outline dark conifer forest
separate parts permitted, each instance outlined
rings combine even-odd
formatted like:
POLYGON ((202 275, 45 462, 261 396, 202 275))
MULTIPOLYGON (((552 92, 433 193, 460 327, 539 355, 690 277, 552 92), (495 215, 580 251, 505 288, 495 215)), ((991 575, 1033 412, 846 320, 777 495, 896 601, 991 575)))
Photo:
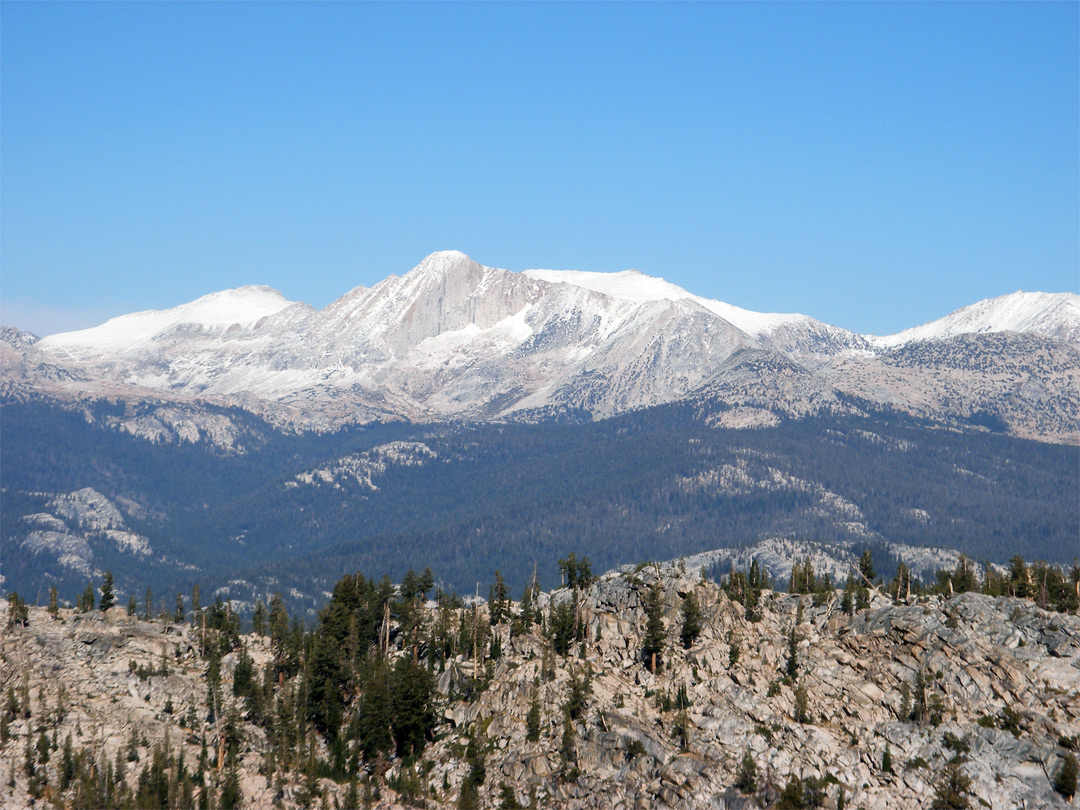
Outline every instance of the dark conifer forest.
POLYGON ((94 403, 87 414, 44 403, 3 403, 2 491, 5 587, 27 593, 52 583, 68 589, 83 587, 86 577, 20 545, 30 531, 25 516, 45 511, 51 495, 90 487, 121 506, 129 529, 147 538, 154 554, 137 558, 91 536, 94 569, 114 571, 120 594, 148 585, 161 592, 188 591, 196 579, 212 591, 233 581, 232 597, 250 602, 255 593, 296 588, 314 610, 342 573, 377 569, 399 578, 410 568, 438 570, 443 588, 468 594, 498 566, 512 588, 521 589, 536 567, 542 584, 558 582, 555 561, 572 550, 590 557, 599 570, 645 558, 668 559, 721 547, 737 548, 771 536, 829 542, 898 543, 959 549, 977 561, 1005 562, 1015 554, 1067 564, 1078 554, 1080 470, 1076 448, 1023 440, 980 429, 947 429, 891 412, 787 421, 772 429, 710 429, 689 405, 662 406, 595 423, 563 424, 428 425, 382 424, 325 434, 286 434, 241 410, 224 411, 245 430, 244 453, 226 453, 207 444, 156 444, 104 426, 108 403, 94 403), (299 474, 393 441, 422 442, 434 455, 423 464, 385 466, 372 489, 351 481, 289 485, 299 474), (850 516, 829 505, 839 500, 857 508, 862 529, 853 534, 850 516))

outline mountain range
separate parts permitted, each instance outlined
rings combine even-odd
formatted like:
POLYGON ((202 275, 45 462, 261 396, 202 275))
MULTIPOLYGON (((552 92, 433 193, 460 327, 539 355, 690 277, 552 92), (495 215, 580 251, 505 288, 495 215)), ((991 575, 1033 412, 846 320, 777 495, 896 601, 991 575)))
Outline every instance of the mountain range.
POLYGON ((120 316, 92 329, 41 337, 0 327, 0 588, 25 592, 51 582, 70 591, 112 569, 120 593, 186 590, 194 582, 244 603, 281 589, 298 608, 315 609, 338 576, 350 571, 401 576, 408 567, 439 566, 447 588, 467 591, 501 567, 511 585, 523 585, 538 559, 545 582, 558 575, 552 562, 573 551, 603 567, 724 550, 759 557, 780 571, 813 546, 842 561, 872 548, 880 571, 942 557, 919 549, 955 548, 982 562, 1004 563, 1014 554, 1069 564, 1077 553, 1080 534, 1080 296, 1069 293, 1016 293, 971 305, 931 323, 888 336, 861 335, 801 315, 761 314, 703 298, 634 270, 613 274, 542 270, 512 272, 480 265, 459 252, 440 252, 370 288, 356 288, 322 310, 288 300, 267 286, 216 292, 175 308, 120 316))
POLYGON ((390 418, 414 421, 599 418, 684 399, 712 401, 719 424, 745 426, 775 423, 777 416, 858 411, 861 401, 947 422, 980 417, 1019 435, 1074 443, 1080 436, 1080 295, 1069 293, 1016 293, 973 304, 934 322, 883 337, 862 335, 801 315, 757 313, 695 295, 665 281, 630 270, 613 274, 543 270, 515 272, 484 266, 453 250, 431 254, 404 276, 391 276, 370 288, 356 287, 320 311, 265 287, 250 286, 214 293, 171 309, 127 314, 94 328, 35 339, 21 332, 5 331, 2 378, 7 392, 31 388, 63 398, 95 396, 238 405, 285 427, 325 430, 390 418))

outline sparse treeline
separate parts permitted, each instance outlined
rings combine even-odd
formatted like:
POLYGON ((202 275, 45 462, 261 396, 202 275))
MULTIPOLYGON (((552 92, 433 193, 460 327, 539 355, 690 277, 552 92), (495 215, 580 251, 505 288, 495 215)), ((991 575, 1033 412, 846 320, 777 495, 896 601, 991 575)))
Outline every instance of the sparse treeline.
MULTIPOLYGON (((1006 568, 985 562, 980 569, 966 555, 960 554, 955 568, 938 570, 929 584, 920 580, 902 560, 889 560, 896 573, 888 580, 877 575, 874 554, 865 549, 856 565, 852 565, 842 590, 844 612, 849 613, 867 606, 870 588, 875 588, 901 602, 922 595, 951 595, 968 592, 1029 599, 1041 608, 1075 614, 1080 607, 1080 561, 1068 567, 1039 561, 1028 563, 1019 555, 1014 555, 1006 568)), ((738 570, 732 562, 729 570, 717 565, 704 569, 706 576, 716 582, 735 600, 743 604, 749 619, 753 620, 761 590, 772 587, 768 574, 754 558, 745 570, 738 570)), ((787 586, 788 592, 813 595, 819 604, 833 597, 836 589, 829 573, 816 571, 812 559, 807 555, 793 564, 787 586)))
MULTIPOLYGON (((135 619, 191 623, 190 635, 203 666, 206 706, 181 718, 181 725, 199 736, 204 753, 194 771, 169 744, 153 746, 141 771, 133 770, 141 743, 133 738, 129 755, 107 763, 88 749, 71 753, 74 771, 45 768, 36 747, 25 768, 33 797, 62 795, 79 806, 157 808, 186 807, 236 808, 241 801, 238 778, 242 720, 261 727, 265 735, 260 770, 280 801, 287 781, 301 781, 300 806, 319 801, 319 779, 350 783, 347 806, 357 806, 359 785, 373 775, 382 775, 395 758, 401 766, 394 788, 403 793, 420 790, 416 769, 425 747, 436 731, 435 679, 453 658, 467 666, 467 676, 454 680, 451 699, 473 700, 488 686, 505 643, 515 637, 533 633, 544 641, 544 677, 554 678, 555 656, 568 656, 587 631, 582 612, 582 592, 595 581, 589 560, 570 554, 559 563, 571 595, 540 605, 540 584, 534 576, 515 605, 498 570, 486 604, 436 590, 432 571, 408 572, 399 585, 355 574, 340 579, 312 631, 289 614, 281 594, 255 604, 251 622, 254 634, 266 642, 254 642, 242 635, 239 614, 219 598, 203 608, 197 586, 188 601, 180 594, 171 609, 153 610, 153 594, 148 591, 141 605, 131 599, 127 613, 135 619), (269 659, 259 668, 248 646, 253 642, 268 646, 269 659), (231 687, 223 674, 231 669, 231 687)), ((96 590, 91 582, 76 601, 76 613, 110 609, 116 599, 110 575, 96 590)), ((565 712, 572 722, 581 715, 589 689, 589 670, 574 673, 565 712)), ((29 606, 14 592, 9 598, 8 626, 29 623, 29 606)), ((168 660, 149 668, 132 663, 131 672, 142 679, 169 675, 168 660)), ((462 788, 465 797, 482 782, 482 768, 476 768, 462 788)), ((17 697, 4 715, 4 735, 20 704, 17 697)), ((572 769, 572 729, 562 748, 572 769)), ((50 614, 59 615, 60 599, 50 592, 50 614)), ((483 741, 472 746, 482 757, 483 741)), ((537 729, 539 705, 534 694, 537 729)))
MULTIPOLYGON (((544 596, 534 572, 516 604, 500 571, 495 572, 486 603, 442 592, 430 570, 408 572, 399 584, 355 574, 340 579, 312 630, 290 615, 280 593, 256 603, 251 622, 256 639, 242 635, 240 615, 219 597, 204 607, 198 587, 155 613, 158 620, 188 624, 205 682, 205 703, 179 708, 179 724, 201 747, 199 758, 185 763, 184 744, 146 740, 133 731, 131 741, 111 759, 94 747, 56 738, 66 702, 59 696, 51 708, 43 696, 33 723, 28 685, 9 692, 0 715, 0 745, 22 745, 22 769, 32 796, 83 806, 132 808, 239 807, 243 801, 240 776, 243 756, 254 757, 277 802, 292 784, 291 797, 303 806, 323 801, 321 779, 347 785, 343 807, 357 807, 386 784, 408 799, 434 798, 435 787, 425 779, 425 746, 449 730, 440 715, 441 699, 475 701, 488 687, 506 646, 525 635, 538 641, 543 661, 529 697, 527 740, 537 742, 544 731, 556 742, 563 780, 578 776, 576 748, 582 720, 591 699, 593 670, 585 660, 590 628, 586 592, 596 579, 588 559, 569 554, 558 562, 564 588, 544 596), (564 670, 567 693, 558 708, 559 720, 543 724, 538 688, 554 680, 557 666, 564 670), (260 727, 264 736, 256 749, 241 731, 245 722, 260 727), (13 740, 12 726, 23 719, 24 739, 13 740), (381 779, 393 763, 397 765, 392 783, 381 779), (435 685, 451 665, 443 692, 435 685)), ((1006 573, 985 565, 981 578, 965 557, 926 587, 901 564, 890 582, 878 577, 869 551, 859 559, 841 592, 805 558, 793 567, 787 587, 820 603, 840 597, 846 614, 868 607, 872 589, 896 599, 971 591, 1029 599, 1048 609, 1077 612, 1080 565, 1067 569, 1014 557, 1006 573)), ((675 598, 679 617, 674 626, 664 622, 673 596, 665 591, 659 567, 650 582, 637 577, 648 565, 627 578, 643 610, 638 662, 654 675, 667 671, 675 637, 684 648, 693 648, 701 634, 704 612, 693 589, 675 598)), ((813 723, 814 715, 799 649, 802 602, 787 634, 787 659, 768 695, 789 691, 794 723, 813 723)), ((721 588, 751 622, 761 622, 773 580, 755 559, 744 571, 732 568, 718 577, 721 588)), ((790 778, 786 786, 763 787, 749 753, 740 766, 736 786, 791 807, 816 806, 830 786, 827 781, 790 778)), ((932 682, 921 673, 901 690, 898 719, 937 726, 943 711, 932 682)), ((459 807, 471 807, 486 777, 484 725, 457 730, 469 738, 463 754, 470 770, 456 792, 459 807)), ((683 750, 689 750, 692 729, 686 685, 674 684, 657 694, 657 709, 673 713, 669 725, 683 750)), ((107 611, 117 603, 113 579, 108 573, 96 589, 91 582, 77 600, 76 612, 107 611)), ((29 606, 15 592, 8 596, 8 630, 29 623, 29 606)), ((148 589, 141 603, 132 596, 126 612, 144 621, 155 617, 153 594, 148 589)), ((141 679, 168 676, 170 663, 163 651, 160 663, 149 669, 132 661, 131 671, 141 679)), ((728 661, 734 669, 741 653, 738 640, 728 633, 728 661)), ((1064 770, 1059 792, 1075 791, 1075 775, 1064 770)), ((54 588, 49 594, 48 612, 59 619, 60 601, 54 588)), ((1011 714, 986 720, 1010 729, 1011 714)), ((890 751, 885 749, 882 770, 891 768, 890 751)), ((958 772, 962 750, 951 763, 958 772)), ((173 714, 171 699, 163 712, 173 714)))

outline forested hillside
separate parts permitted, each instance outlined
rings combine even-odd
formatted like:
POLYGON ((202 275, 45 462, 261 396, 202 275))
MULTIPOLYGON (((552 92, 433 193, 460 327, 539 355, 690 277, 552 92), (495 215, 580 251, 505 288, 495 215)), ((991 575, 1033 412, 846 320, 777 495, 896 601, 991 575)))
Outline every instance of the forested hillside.
POLYGON ((762 430, 712 429, 688 406, 664 406, 597 423, 415 426, 400 423, 352 429, 331 435, 284 435, 250 417, 247 452, 227 454, 204 443, 159 445, 89 422, 79 413, 30 403, 7 403, 3 410, 3 522, 5 587, 26 592, 53 581, 70 589, 109 568, 123 592, 134 586, 132 571, 161 592, 187 591, 196 579, 215 588, 231 583, 231 596, 249 602, 281 585, 300 589, 315 605, 342 572, 385 569, 393 576, 428 565, 439 571, 446 589, 467 592, 496 564, 519 589, 537 565, 542 582, 556 582, 555 560, 574 550, 604 568, 646 557, 672 558, 721 547, 739 547, 770 536, 864 545, 888 542, 959 549, 979 561, 1005 562, 1013 555, 1069 563, 1077 553, 1080 478, 1075 448, 1027 441, 982 431, 951 431, 886 412, 872 417, 808 418, 762 430), (150 551, 131 553, 137 541, 150 551))

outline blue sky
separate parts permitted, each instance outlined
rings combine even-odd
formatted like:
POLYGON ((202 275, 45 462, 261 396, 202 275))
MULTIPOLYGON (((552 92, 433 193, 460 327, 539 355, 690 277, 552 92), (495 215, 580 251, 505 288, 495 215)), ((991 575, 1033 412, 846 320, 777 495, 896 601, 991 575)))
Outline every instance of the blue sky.
POLYGON ((0 12, 0 321, 43 334, 87 326, 126 311, 172 306, 219 289, 259 282, 320 307, 352 288, 405 272, 432 250, 455 248, 490 266, 608 271, 636 268, 707 296, 759 311, 798 311, 859 331, 891 332, 941 316, 958 306, 1016 290, 1077 291, 1080 235, 1078 3, 558 4, 4 3, 0 12))

